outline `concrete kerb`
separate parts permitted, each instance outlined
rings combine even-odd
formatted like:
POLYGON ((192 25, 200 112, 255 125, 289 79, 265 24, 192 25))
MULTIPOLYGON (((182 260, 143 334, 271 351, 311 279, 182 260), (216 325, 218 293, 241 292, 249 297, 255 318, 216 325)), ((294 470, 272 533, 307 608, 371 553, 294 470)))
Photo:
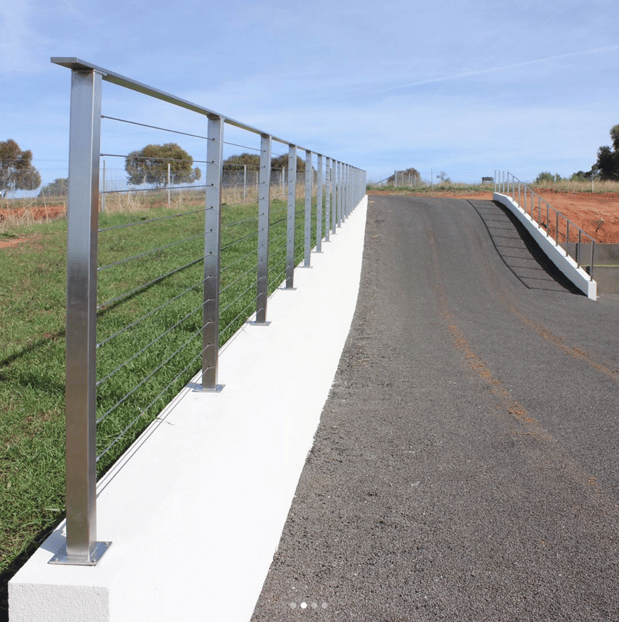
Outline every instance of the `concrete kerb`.
POLYGON ((313 269, 295 272, 295 291, 279 290, 268 299, 268 327, 245 325, 221 351, 219 381, 226 386, 220 394, 200 392, 197 376, 160 415, 97 485, 98 539, 112 541, 112 545, 96 567, 52 566, 47 563, 65 540, 65 523, 61 524, 9 583, 10 622, 155 622, 175 619, 225 622, 249 620, 268 572, 345 343, 355 310, 361 272, 367 203, 366 196, 352 213, 326 252, 312 256, 313 269))
POLYGON ((560 246, 556 245, 554 240, 509 196, 497 193, 493 193, 493 200, 499 202, 511 211, 523 225, 546 255, 568 279, 590 299, 597 300, 597 282, 591 279, 584 269, 578 266, 574 259, 560 246))

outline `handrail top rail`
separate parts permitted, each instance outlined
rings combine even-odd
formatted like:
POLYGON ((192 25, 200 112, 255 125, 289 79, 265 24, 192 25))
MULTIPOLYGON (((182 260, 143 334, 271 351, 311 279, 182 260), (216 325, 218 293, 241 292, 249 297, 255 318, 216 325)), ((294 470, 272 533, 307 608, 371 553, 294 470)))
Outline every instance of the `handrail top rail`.
MULTIPOLYGON (((289 141, 279 138, 269 133, 189 101, 160 90, 78 58, 74 57, 51 57, 50 61, 54 64, 68 68, 75 71, 94 71, 100 74, 103 80, 161 100, 211 118, 221 118, 225 123, 261 136, 268 136, 273 140, 286 145, 294 145, 289 141)), ((294 144, 298 149, 318 155, 326 156, 313 150, 294 144)))

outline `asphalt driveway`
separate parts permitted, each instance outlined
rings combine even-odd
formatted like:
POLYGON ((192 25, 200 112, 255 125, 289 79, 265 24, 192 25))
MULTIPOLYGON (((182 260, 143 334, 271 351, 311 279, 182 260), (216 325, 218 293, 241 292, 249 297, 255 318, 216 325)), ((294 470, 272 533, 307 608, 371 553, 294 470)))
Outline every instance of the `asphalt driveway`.
POLYGON ((619 621, 619 451, 619 295, 607 295, 594 302, 573 291, 545 261, 501 207, 491 201, 370 196, 361 284, 355 318, 278 549, 253 616, 253 622, 311 620, 619 621))

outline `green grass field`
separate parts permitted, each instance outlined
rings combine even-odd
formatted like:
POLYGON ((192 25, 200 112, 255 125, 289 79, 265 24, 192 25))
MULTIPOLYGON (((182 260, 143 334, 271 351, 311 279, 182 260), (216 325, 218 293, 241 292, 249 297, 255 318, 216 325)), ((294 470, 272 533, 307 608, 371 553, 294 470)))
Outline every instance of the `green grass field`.
MULTIPOLYGON (((98 476, 105 472, 200 368, 204 227, 203 209, 188 204, 131 212, 112 212, 100 215, 98 293, 97 360, 98 476)), ((66 220, 15 228, 4 232, 5 238, 27 237, 28 241, 0 250, 0 319, 3 328, 0 338, 0 442, 4 452, 0 467, 0 621, 6 612, 6 583, 48 533, 64 516, 64 420, 66 245, 66 220)), ((256 202, 239 205, 225 205, 222 211, 220 331, 220 346, 238 330, 255 309, 256 290, 258 206, 256 202)), ((286 227, 287 204, 279 198, 271 201, 269 256, 269 294, 285 279, 286 227)), ((302 261, 304 246, 304 199, 296 200, 295 263, 302 261)), ((316 213, 314 200, 311 238, 315 241, 316 213)))

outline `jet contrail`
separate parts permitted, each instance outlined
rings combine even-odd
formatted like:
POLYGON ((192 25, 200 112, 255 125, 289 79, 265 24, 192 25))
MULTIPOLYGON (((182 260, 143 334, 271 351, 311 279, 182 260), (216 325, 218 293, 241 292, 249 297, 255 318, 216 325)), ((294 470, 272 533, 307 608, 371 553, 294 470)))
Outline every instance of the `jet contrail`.
POLYGON ((508 65, 500 67, 465 72, 448 76, 444 76, 416 82, 404 84, 365 92, 368 93, 380 93, 421 86, 434 83, 484 74, 503 71, 520 67, 537 64, 553 60, 574 56, 606 52, 619 49, 619 45, 614 45, 600 48, 596 48, 546 57, 542 58, 508 65))

